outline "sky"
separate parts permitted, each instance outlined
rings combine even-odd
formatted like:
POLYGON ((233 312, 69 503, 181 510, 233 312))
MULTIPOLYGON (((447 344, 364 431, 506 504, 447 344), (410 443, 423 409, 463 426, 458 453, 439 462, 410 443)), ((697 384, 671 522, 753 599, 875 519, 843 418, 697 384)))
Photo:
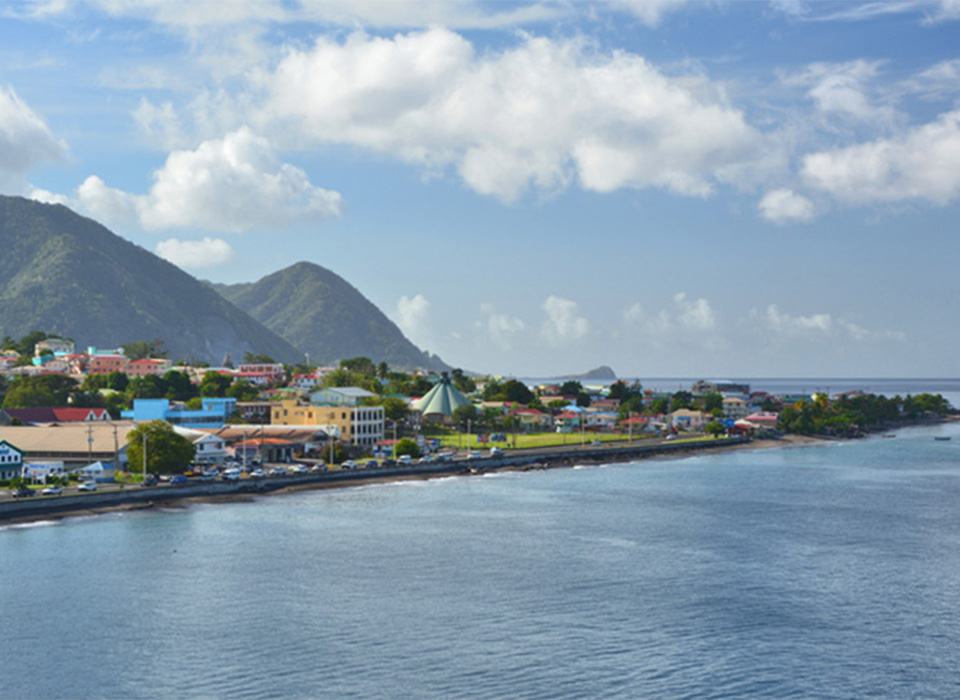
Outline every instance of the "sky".
POLYGON ((604 364, 629 377, 955 377, 960 349, 960 0, 861 2, 646 0, 507 2, 376 0, 45 0, 0 4, 0 193, 65 204, 200 278, 225 283, 250 282, 305 259, 337 272, 387 314, 415 344, 469 371, 537 377, 579 372, 604 364))

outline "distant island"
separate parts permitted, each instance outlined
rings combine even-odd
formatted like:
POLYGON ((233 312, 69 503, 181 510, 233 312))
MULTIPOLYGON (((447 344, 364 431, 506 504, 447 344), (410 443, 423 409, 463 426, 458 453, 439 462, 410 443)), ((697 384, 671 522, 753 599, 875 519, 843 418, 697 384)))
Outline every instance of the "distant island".
POLYGON ((617 379, 617 375, 611 367, 604 365, 592 369, 585 373, 577 375, 568 375, 551 378, 557 380, 581 380, 604 381, 613 381, 617 379))

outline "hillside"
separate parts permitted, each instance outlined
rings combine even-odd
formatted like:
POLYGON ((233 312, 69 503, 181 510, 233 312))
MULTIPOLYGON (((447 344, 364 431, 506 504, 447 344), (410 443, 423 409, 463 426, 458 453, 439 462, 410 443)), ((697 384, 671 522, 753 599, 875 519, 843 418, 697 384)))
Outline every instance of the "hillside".
POLYGON ((385 362, 392 367, 409 369, 424 368, 439 370, 450 369, 439 358, 421 351, 403 335, 399 328, 357 290, 336 274, 316 264, 300 262, 263 278, 254 284, 211 285, 227 299, 310 356, 311 363, 329 364, 341 359, 365 356, 377 363, 385 362))
POLYGON ((194 359, 218 364, 227 352, 238 361, 246 351, 267 354, 283 361, 296 361, 302 355, 288 343, 182 270, 63 206, 45 204, 21 198, 0 196, 0 319, 0 335, 19 337, 35 328, 73 338, 81 346, 115 347, 130 341, 163 339, 172 359, 194 359))

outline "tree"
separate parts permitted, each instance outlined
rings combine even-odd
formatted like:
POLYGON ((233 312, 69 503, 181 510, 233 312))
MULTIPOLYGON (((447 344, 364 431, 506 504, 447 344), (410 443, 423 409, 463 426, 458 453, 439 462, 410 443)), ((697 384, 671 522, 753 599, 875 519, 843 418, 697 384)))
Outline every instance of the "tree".
POLYGON ((225 394, 226 397, 234 398, 238 401, 254 401, 259 395, 259 389, 248 381, 244 380, 237 380, 227 387, 225 394))
POLYGON ((693 400, 693 395, 688 391, 681 390, 672 395, 670 403, 670 410, 674 411, 685 408, 690 408, 693 400))
POLYGON ((151 341, 137 341, 125 344, 122 347, 127 358, 132 361, 143 359, 166 357, 167 353, 162 339, 155 339, 151 341))
POLYGON ((618 399, 622 404, 637 397, 641 396, 642 392, 642 386, 638 381, 628 385, 624 380, 618 380, 609 386, 608 396, 612 399, 618 399))
POLYGON ((451 418, 455 425, 465 427, 469 424, 477 425, 478 412, 476 406, 471 403, 459 407, 453 410, 451 418))
POLYGON ((367 376, 376 376, 377 369, 372 360, 366 357, 358 357, 340 361, 340 368, 359 374, 367 376))
POLYGON ((722 413, 723 403, 723 396, 719 393, 708 393, 698 399, 698 403, 701 405, 701 409, 705 412, 712 413, 714 409, 720 409, 722 413))
MULTIPOLYGON (((113 371, 106 375, 104 379, 104 387, 100 388, 107 388, 121 392, 125 391, 129 383, 129 377, 124 373, 117 371, 113 371)), ((88 375, 88 378, 93 377, 98 375, 88 375)))
POLYGON ((225 396, 225 392, 232 382, 232 377, 211 370, 204 373, 200 386, 200 392, 201 396, 209 398, 221 398, 225 396))
POLYGON ((649 413, 655 415, 664 414, 668 412, 670 408, 669 405, 669 400, 665 397, 659 397, 652 401, 649 407, 649 413))
POLYGON ((390 374, 389 367, 387 363, 381 360, 377 367, 377 377, 382 380, 386 380, 390 374))
POLYGON ((155 399, 164 398, 166 394, 167 388, 165 383, 161 377, 154 375, 148 375, 143 377, 135 377, 130 379, 125 393, 130 400, 137 399, 155 399))
POLYGON ((268 355, 245 352, 243 358, 243 363, 248 364, 276 364, 275 359, 268 355))
POLYGON ((409 412, 409 405, 405 400, 395 397, 387 397, 382 400, 381 404, 384 410, 384 415, 387 420, 398 423, 406 420, 409 412))
POLYGON ((516 402, 525 405, 534 399, 534 395, 526 385, 518 380, 514 379, 510 379, 502 385, 502 389, 501 393, 504 401, 516 402))
POLYGON ((131 471, 137 471, 142 468, 144 436, 147 435, 146 466, 148 473, 175 473, 184 471, 195 457, 195 447, 188 439, 176 433, 171 425, 161 420, 155 420, 140 425, 127 435, 127 456, 131 471))
POLYGON ((51 406, 58 407, 67 406, 72 395, 78 391, 78 385, 72 378, 61 375, 49 374, 45 375, 19 377, 11 383, 3 402, 3 408, 22 408, 51 406))
POLYGON ((419 458, 421 455, 421 451, 416 441, 410 438, 403 438, 396 443, 395 452, 396 456, 408 455, 413 458, 419 458))
POLYGON ((455 388, 466 394, 476 391, 476 383, 472 378, 466 375, 462 369, 456 368, 451 371, 451 380, 455 388))
POLYGON ((704 428, 705 432, 714 436, 715 437, 719 436, 725 432, 725 428, 722 423, 716 420, 712 420, 706 424, 704 428))
POLYGON ((196 386, 192 384, 188 374, 172 369, 163 374, 163 380, 166 386, 165 398, 178 401, 186 401, 198 395, 198 390, 196 386))
POLYGON ((586 392, 581 390, 577 395, 576 400, 576 405, 582 408, 588 408, 591 404, 591 399, 590 395, 586 392))
POLYGON ((583 389, 582 385, 579 381, 573 380, 567 380, 560 386, 560 394, 564 396, 577 396, 583 389))

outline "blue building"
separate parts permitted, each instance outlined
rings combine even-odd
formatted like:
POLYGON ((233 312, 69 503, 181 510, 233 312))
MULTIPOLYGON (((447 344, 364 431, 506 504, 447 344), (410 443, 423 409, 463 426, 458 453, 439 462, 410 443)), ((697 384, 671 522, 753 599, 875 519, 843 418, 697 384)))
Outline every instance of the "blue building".
POLYGON ((129 420, 142 421, 163 420, 173 425, 188 427, 211 428, 221 427, 236 410, 236 398, 203 398, 201 410, 189 410, 182 404, 163 399, 135 399, 133 409, 122 413, 122 418, 129 420))

